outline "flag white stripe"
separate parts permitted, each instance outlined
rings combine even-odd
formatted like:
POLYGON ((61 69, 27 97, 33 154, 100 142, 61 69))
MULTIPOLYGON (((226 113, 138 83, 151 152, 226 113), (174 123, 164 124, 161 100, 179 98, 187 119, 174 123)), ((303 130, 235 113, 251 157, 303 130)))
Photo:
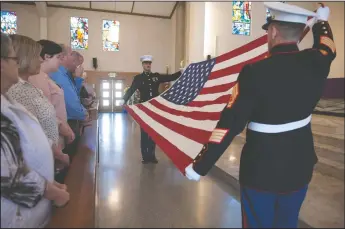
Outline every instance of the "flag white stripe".
POLYGON ((160 96, 161 97, 157 97, 155 100, 164 106, 168 107, 175 110, 185 112, 209 112, 216 113, 221 112, 224 108, 224 104, 218 104, 208 105, 201 107, 191 107, 182 105, 178 105, 170 102, 160 96))
POLYGON ((144 112, 137 107, 136 106, 132 106, 133 111, 147 124, 155 131, 160 135, 163 136, 169 136, 169 139, 167 139, 170 143, 176 146, 179 150, 183 152, 188 156, 193 159, 196 157, 203 145, 185 137, 171 130, 153 119, 144 112))
POLYGON ((207 88, 221 85, 228 84, 237 80, 239 74, 237 73, 235 74, 228 75, 220 78, 219 78, 207 81, 204 86, 204 88, 207 88))
POLYGON ((192 101, 211 101, 215 100, 224 95, 232 94, 231 93, 233 88, 230 89, 224 92, 219 93, 207 94, 199 95, 192 101))
POLYGON ((214 72, 228 67, 231 66, 238 64, 253 58, 258 56, 268 51, 267 43, 264 44, 254 49, 235 57, 217 64, 213 67, 212 72, 214 72))
POLYGON ((155 113, 176 123, 181 124, 188 127, 199 129, 211 132, 215 129, 214 128, 215 124, 219 121, 205 120, 196 120, 189 118, 186 117, 173 115, 164 111, 163 111, 152 105, 148 103, 143 103, 145 104, 141 104, 144 106, 155 113))

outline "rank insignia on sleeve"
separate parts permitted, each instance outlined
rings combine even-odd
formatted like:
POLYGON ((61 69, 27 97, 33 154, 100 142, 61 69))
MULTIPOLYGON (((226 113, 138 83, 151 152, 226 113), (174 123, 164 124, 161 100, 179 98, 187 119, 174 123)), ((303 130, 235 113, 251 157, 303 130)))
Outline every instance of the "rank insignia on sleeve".
POLYGON ((236 100, 239 94, 239 86, 237 82, 233 88, 231 96, 230 94, 230 99, 228 103, 227 108, 231 108, 233 104, 236 100))
POLYGON ((322 55, 327 56, 328 54, 328 52, 322 49, 318 50, 320 51, 322 55))
POLYGON ((212 133, 211 138, 210 136, 209 142, 218 143, 218 144, 222 142, 226 134, 227 134, 229 130, 227 129, 220 129, 219 128, 215 129, 212 133))
POLYGON ((320 39, 320 43, 326 46, 331 49, 334 54, 336 49, 335 46, 334 41, 328 37, 326 36, 322 36, 320 39))

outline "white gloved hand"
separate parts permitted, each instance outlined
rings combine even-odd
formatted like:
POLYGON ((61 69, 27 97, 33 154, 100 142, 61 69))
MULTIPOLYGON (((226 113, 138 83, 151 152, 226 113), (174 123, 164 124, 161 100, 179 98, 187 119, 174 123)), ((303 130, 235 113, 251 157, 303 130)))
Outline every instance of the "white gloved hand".
POLYGON ((315 17, 311 18, 311 19, 307 21, 306 26, 310 28, 311 30, 312 28, 316 22, 317 18, 316 20, 316 17, 315 17))
POLYGON ((317 15, 317 20, 328 21, 329 15, 330 15, 330 11, 329 7, 325 6, 324 7, 320 7, 318 8, 316 13, 317 15))
POLYGON ((193 164, 189 164, 191 165, 187 166, 185 170, 186 176, 189 180, 193 180, 198 181, 200 180, 200 175, 195 172, 193 168, 193 164))

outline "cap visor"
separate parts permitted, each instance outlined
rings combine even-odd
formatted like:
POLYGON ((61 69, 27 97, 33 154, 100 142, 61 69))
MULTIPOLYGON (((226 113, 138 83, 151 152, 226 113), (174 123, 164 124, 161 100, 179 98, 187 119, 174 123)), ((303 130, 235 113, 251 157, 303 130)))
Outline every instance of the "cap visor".
POLYGON ((270 22, 265 23, 262 27, 262 29, 267 31, 268 29, 268 25, 269 27, 270 22))

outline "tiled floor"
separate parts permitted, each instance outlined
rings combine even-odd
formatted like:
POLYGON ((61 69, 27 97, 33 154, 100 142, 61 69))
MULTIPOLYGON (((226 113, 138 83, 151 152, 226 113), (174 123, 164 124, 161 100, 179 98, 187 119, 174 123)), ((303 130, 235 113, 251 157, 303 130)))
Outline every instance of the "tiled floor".
MULTIPOLYGON (((314 175, 308 191, 307 197, 302 207, 300 218, 312 227, 344 227, 344 118, 317 115, 313 115, 312 126, 314 134, 315 146, 319 160, 314 172, 314 175)), ((239 175, 239 161, 242 147, 245 141, 245 137, 243 133, 237 137, 233 143, 216 164, 219 168, 237 179, 239 175)))
POLYGON ((320 112, 327 113, 335 115, 342 115, 344 118, 345 108, 344 103, 344 99, 320 99, 315 109, 316 112, 320 112))
MULTIPOLYGON (((240 212, 240 206, 238 200, 238 192, 222 180, 209 176, 196 183, 188 181, 159 149, 155 150, 161 162, 157 165, 144 165, 140 164, 139 136, 138 125, 132 122, 124 114, 102 114, 99 119, 100 133, 100 161, 98 173, 98 193, 96 221, 98 227, 235 227, 241 227, 240 212)), ((301 211, 301 219, 313 227, 344 227, 344 118, 314 115, 312 122, 316 149, 320 161, 316 166, 313 179, 310 185, 308 194, 301 211)), ((217 163, 218 167, 238 180, 238 174, 240 153, 245 140, 244 134, 238 136, 230 147, 217 163)))
POLYGON ((198 182, 191 182, 181 174, 164 154, 159 149, 155 150, 160 161, 158 165, 142 165, 139 144, 139 133, 138 126, 134 124, 123 114, 101 114, 99 118, 100 136, 99 148, 100 158, 97 183, 98 189, 96 205, 96 227, 102 227, 115 228, 120 227, 124 228, 133 227, 140 228, 159 227, 172 228, 195 227, 226 228, 237 228, 241 227, 240 205, 237 198, 237 192, 231 187, 209 176, 198 182))

